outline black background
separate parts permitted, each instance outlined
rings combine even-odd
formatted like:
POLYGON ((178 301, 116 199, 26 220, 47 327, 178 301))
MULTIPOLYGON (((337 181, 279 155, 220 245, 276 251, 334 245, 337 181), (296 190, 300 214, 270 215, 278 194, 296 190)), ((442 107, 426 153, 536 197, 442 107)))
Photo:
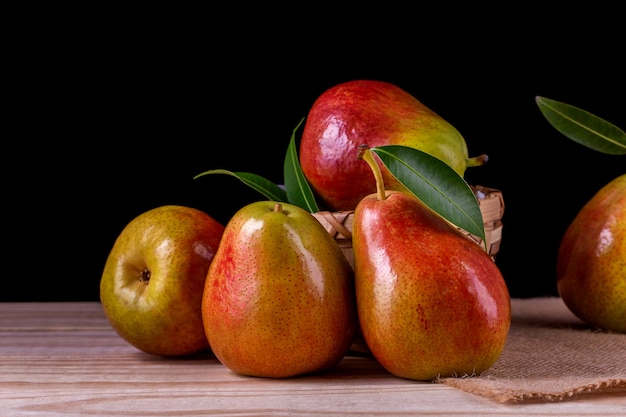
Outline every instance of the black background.
POLYGON ((219 168, 256 173, 281 183, 283 160, 292 131, 319 95, 337 83, 362 78, 389 81, 406 90, 456 127, 465 138, 471 155, 488 154, 490 159, 486 166, 468 169, 466 181, 502 190, 505 199, 504 234, 497 260, 513 297, 556 295, 554 271, 557 248, 565 228, 585 202, 603 185, 624 171, 626 158, 600 154, 578 145, 554 130, 541 115, 534 101, 537 94, 581 107, 624 128, 626 123, 622 28, 615 10, 582 10, 576 15, 545 15, 542 9, 514 18, 509 12, 472 20, 461 12, 452 23, 444 15, 414 16, 414 21, 400 23, 375 11, 369 19, 338 17, 325 10, 317 16, 263 20, 250 11, 245 17, 193 11, 171 15, 164 9, 157 16, 136 12, 129 19, 120 11, 97 19, 90 13, 58 23, 46 21, 44 12, 27 29, 21 30, 7 65, 12 72, 6 81, 12 92, 3 156, 5 232, 2 301, 54 301, 97 300, 100 274, 115 238, 132 218, 147 210, 167 203, 198 207, 225 223, 239 207, 263 197, 227 175, 191 179, 204 170, 219 168))

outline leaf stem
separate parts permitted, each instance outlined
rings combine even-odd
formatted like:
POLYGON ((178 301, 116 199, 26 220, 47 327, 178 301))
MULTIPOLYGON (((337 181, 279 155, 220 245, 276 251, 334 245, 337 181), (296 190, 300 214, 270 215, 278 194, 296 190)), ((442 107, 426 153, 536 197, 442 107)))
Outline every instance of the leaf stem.
POLYGON ((366 144, 361 144, 359 147, 359 151, 357 157, 359 159, 361 159, 368 163, 374 175, 376 183, 376 189, 378 200, 382 201, 386 199, 386 195, 382 173, 379 166, 374 159, 371 151, 366 144))

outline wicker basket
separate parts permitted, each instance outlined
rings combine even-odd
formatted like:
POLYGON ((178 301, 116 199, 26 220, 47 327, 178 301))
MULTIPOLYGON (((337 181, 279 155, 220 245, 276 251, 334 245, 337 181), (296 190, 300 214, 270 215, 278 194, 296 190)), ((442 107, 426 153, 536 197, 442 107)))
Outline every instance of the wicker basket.
MULTIPOLYGON (((504 202, 502 194, 499 190, 478 185, 472 187, 477 197, 483 218, 486 241, 486 251, 494 260, 499 250, 502 237, 502 217, 504 213, 504 202)), ((313 214, 324 227, 333 237, 350 263, 354 268, 354 260, 352 246, 352 233, 353 211, 339 211, 335 212, 325 211, 320 211, 313 214)), ((469 238, 482 246, 482 239, 460 228, 458 229, 469 238)))

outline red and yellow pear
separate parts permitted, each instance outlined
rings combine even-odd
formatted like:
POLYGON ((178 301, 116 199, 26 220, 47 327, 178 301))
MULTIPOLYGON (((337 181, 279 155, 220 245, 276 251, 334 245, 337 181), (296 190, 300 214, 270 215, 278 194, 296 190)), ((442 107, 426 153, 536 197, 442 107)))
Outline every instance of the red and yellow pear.
POLYGON ((352 269, 336 242, 311 213, 295 205, 270 201, 258 201, 242 207, 227 223, 222 240, 207 274, 202 303, 202 312, 206 335, 218 360, 235 373, 249 376, 283 378, 326 370, 339 363, 350 347, 357 324, 352 269))
POLYGON ((371 151, 366 150, 363 157, 375 175, 378 191, 365 197, 356 206, 353 221, 353 241, 356 297, 359 321, 364 340, 374 357, 390 372, 399 377, 416 380, 432 380, 442 377, 480 374, 492 366, 504 348, 510 326, 511 310, 509 293, 501 272, 492 259, 479 245, 464 236, 453 226, 411 194, 395 190, 385 190, 381 173, 371 151))
MULTIPOLYGON (((312 188, 321 199, 320 203, 328 210, 353 210, 362 197, 375 192, 376 186, 368 167, 356 158, 360 144, 367 144, 370 148, 386 145, 402 145, 414 148, 430 154, 446 163, 463 177, 466 168, 484 164, 488 158, 484 155, 469 158, 465 140, 457 129, 406 91, 391 83, 373 80, 353 80, 336 85, 326 90, 317 98, 309 111, 301 137, 299 156, 302 170, 312 188)), ((386 189, 407 190, 382 165, 386 189)))
POLYGON ((582 207, 566 230, 561 240, 557 261, 557 287, 562 300, 574 314, 587 323, 601 329, 619 332, 626 332, 626 173, 615 178, 604 186, 582 207))

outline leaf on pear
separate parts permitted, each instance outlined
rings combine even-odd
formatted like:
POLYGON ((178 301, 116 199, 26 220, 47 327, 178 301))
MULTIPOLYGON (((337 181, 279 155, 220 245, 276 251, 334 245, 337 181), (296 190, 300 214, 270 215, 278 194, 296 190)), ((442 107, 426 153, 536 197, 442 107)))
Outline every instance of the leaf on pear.
POLYGON ((303 173, 300 164, 295 139, 296 132, 304 120, 303 117, 298 125, 294 128, 284 161, 284 179, 286 192, 289 203, 296 205, 312 213, 319 211, 315 198, 310 186, 303 173))
POLYGON ((237 178, 245 184, 263 195, 271 201, 282 202, 288 202, 287 194, 286 191, 281 188, 277 185, 265 178, 256 174, 245 172, 235 172, 223 169, 212 170, 206 171, 195 176, 194 179, 205 175, 214 174, 226 174, 237 178))
POLYGON ((485 242, 485 236, 483 218, 477 199, 472 189, 463 178, 446 163, 435 157, 417 149, 401 145, 387 145, 369 149, 376 154, 393 176, 426 205, 453 224, 480 238, 485 242))
POLYGON ((548 122, 558 131, 570 139, 582 145, 602 153, 614 155, 619 155, 626 154, 626 133, 621 129, 615 125, 580 108, 564 103, 543 97, 537 96, 535 99, 539 109, 548 122))

